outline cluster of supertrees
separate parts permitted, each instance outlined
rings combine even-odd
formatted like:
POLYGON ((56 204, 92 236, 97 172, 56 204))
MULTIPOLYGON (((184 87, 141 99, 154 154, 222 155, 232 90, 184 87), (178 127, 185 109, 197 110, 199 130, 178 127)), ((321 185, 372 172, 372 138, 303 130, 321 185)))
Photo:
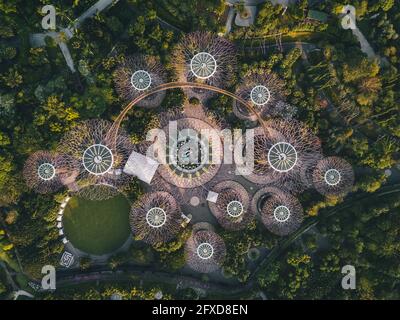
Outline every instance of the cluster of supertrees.
MULTIPOLYGON (((24 174, 28 186, 40 193, 55 192, 65 185, 73 194, 93 200, 104 200, 124 191, 134 177, 124 172, 124 168, 132 152, 138 152, 144 155, 157 154, 156 159, 164 158, 167 162, 160 162, 146 193, 133 204, 130 216, 130 224, 135 238, 155 246, 173 240, 187 223, 189 218, 183 212, 182 207, 195 207, 205 203, 222 228, 233 231, 240 230, 259 219, 271 233, 282 236, 292 233, 300 226, 304 216, 302 206, 295 196, 312 187, 326 197, 343 197, 353 188, 354 176, 351 165, 339 157, 323 157, 320 140, 302 123, 294 119, 297 109, 285 101, 287 96, 284 83, 275 73, 260 70, 248 72, 241 80, 237 90, 233 109, 238 118, 260 123, 255 129, 253 141, 245 141, 240 152, 247 153, 246 145, 251 143, 254 147, 254 169, 249 174, 242 165, 224 164, 223 136, 219 135, 205 142, 199 132, 206 129, 216 133, 223 128, 222 122, 205 109, 202 104, 215 92, 199 87, 184 86, 184 90, 189 97, 197 97, 202 103, 193 105, 188 98, 182 111, 171 111, 160 114, 160 128, 168 137, 169 125, 173 121, 179 134, 170 141, 158 140, 132 145, 126 133, 114 124, 103 120, 90 120, 79 123, 64 136, 55 153, 40 151, 31 155, 25 163, 24 174), (259 189, 252 196, 236 178, 235 173, 239 173, 259 189), (239 102, 245 100, 252 108, 239 102)), ((227 88, 234 82, 236 73, 236 54, 233 44, 224 38, 205 32, 196 32, 184 36, 173 52, 171 59, 179 83, 200 83, 220 88, 227 88)), ((142 95, 167 83, 166 72, 158 60, 150 56, 135 55, 126 58, 114 72, 115 87, 122 100, 129 101, 138 99, 137 106, 147 108, 158 107, 166 95, 164 90, 159 90, 140 99, 142 95)), ((193 231, 185 246, 186 262, 191 268, 200 272, 213 272, 221 266, 226 252, 224 241, 212 228, 197 228, 193 231)))
POLYGON ((109 121, 95 119, 83 121, 79 123, 64 135, 59 144, 55 153, 40 151, 31 155, 26 162, 23 173, 28 185, 40 193, 49 193, 57 191, 64 185, 73 193, 90 200, 103 200, 114 196, 126 187, 133 178, 122 171, 133 147, 128 137, 121 130, 115 142, 107 136, 112 125, 109 121))

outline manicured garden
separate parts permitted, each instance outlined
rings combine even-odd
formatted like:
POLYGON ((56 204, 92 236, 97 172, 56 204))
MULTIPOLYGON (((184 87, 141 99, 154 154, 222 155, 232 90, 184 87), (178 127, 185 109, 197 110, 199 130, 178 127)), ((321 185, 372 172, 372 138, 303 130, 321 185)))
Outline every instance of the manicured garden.
POLYGON ((76 197, 72 197, 65 209, 63 219, 64 231, 67 237, 76 248, 89 254, 99 255, 111 253, 121 247, 129 237, 130 231, 128 216, 130 208, 129 202, 122 194, 111 199, 100 201, 91 201, 76 197))

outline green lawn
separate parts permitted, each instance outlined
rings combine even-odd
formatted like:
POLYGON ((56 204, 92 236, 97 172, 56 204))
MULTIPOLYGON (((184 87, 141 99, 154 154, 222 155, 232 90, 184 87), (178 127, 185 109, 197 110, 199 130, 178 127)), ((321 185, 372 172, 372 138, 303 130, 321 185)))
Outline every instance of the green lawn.
POLYGON ((129 221, 129 217, 130 206, 128 201, 122 194, 111 199, 102 201, 91 201, 76 197, 71 198, 67 205, 64 212, 63 219, 64 231, 67 237, 75 247, 87 253, 91 254, 100 255, 110 253, 121 247, 127 239, 130 233, 129 221))

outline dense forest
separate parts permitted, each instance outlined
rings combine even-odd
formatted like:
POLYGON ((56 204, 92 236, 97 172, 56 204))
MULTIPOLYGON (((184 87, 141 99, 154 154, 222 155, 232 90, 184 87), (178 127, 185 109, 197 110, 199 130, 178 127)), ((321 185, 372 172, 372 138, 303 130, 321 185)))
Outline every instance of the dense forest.
MULTIPOLYGON (((276 73, 285 81, 289 102, 297 107, 297 118, 305 122, 322 140, 325 154, 342 156, 352 164, 356 173, 356 182, 352 194, 346 198, 325 198, 312 191, 305 192, 301 200, 308 217, 304 223, 313 223, 312 228, 299 231, 297 239, 281 239, 267 234, 255 224, 242 233, 222 233, 228 247, 228 256, 224 268, 225 275, 241 283, 254 282, 254 288, 242 297, 255 297, 257 291, 264 291, 269 299, 400 299, 400 269, 397 261, 400 251, 399 153, 400 149, 400 57, 400 3, 393 0, 365 0, 351 1, 357 10, 357 24, 377 54, 372 59, 360 50, 360 45, 350 30, 341 29, 339 13, 345 1, 311 1, 301 0, 283 15, 284 7, 267 2, 259 5, 256 23, 248 28, 234 27, 227 37, 236 44, 240 61, 238 76, 253 68, 276 73), (346 264, 355 265, 358 271, 358 288, 352 292, 340 289, 341 267, 346 264), (255 271, 249 256, 249 248, 262 247, 271 250, 287 245, 255 271), (307 18, 310 9, 326 12, 328 19, 324 22, 307 18), (293 43, 300 40, 302 48, 293 43)), ((59 205, 66 194, 39 195, 27 189, 22 177, 22 167, 28 155, 37 150, 54 150, 62 135, 79 121, 92 118, 115 119, 124 104, 116 95, 111 74, 122 57, 138 52, 158 56, 167 68, 170 79, 174 78, 169 54, 182 34, 196 30, 208 30, 224 34, 227 11, 224 1, 122 0, 110 8, 85 21, 70 40, 58 39, 67 43, 76 69, 74 73, 69 69, 55 38, 47 37, 44 46, 31 46, 30 34, 42 33, 40 9, 46 1, 0 0, 0 263, 8 267, 0 269, 0 297, 5 297, 12 289, 6 270, 18 272, 17 284, 25 289, 29 279, 37 279, 44 264, 57 264, 63 247, 58 235, 55 221, 59 205)), ((187 235, 183 234, 177 241, 162 248, 136 247, 127 253, 110 258, 111 269, 135 261, 147 266, 157 261, 165 271, 179 270, 184 264, 182 245, 187 235)), ((116 293, 130 299, 151 299, 159 289, 150 283, 144 288, 137 287, 137 280, 130 286, 105 285, 101 288, 85 287, 72 289, 59 293, 59 298, 105 299, 116 293)), ((133 142, 139 141, 159 111, 183 105, 183 94, 179 89, 168 93, 160 109, 131 111, 123 124, 133 142)), ((53 0, 57 10, 57 25, 65 27, 97 1, 69 1, 53 0)), ((241 125, 232 115, 232 100, 220 95, 209 102, 209 109, 235 126, 241 125)), ((176 297, 169 286, 163 289, 164 298, 193 298, 196 294, 186 289, 176 297)), ((128 192, 133 199, 140 192, 136 184, 128 192)), ((90 268, 91 261, 82 261, 81 268, 90 268)))

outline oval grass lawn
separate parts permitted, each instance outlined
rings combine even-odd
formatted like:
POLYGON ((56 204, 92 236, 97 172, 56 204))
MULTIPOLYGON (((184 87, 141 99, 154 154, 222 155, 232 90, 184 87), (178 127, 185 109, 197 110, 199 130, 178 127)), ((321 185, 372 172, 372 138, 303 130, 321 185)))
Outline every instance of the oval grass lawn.
POLYGON ((68 240, 78 249, 86 253, 96 255, 101 255, 111 253, 119 248, 123 245, 130 235, 129 218, 130 206, 128 201, 122 194, 110 199, 101 201, 92 201, 76 197, 71 198, 66 207, 63 216, 63 225, 65 234, 68 240))

